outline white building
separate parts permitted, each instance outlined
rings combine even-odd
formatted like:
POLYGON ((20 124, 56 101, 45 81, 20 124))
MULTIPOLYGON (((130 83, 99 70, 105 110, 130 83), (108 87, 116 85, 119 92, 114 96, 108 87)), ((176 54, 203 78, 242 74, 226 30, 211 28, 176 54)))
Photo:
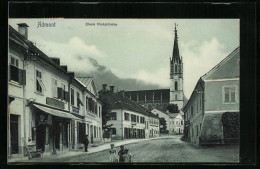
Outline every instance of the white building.
MULTIPOLYGON (((56 153, 56 151, 65 151, 80 148, 83 142, 84 137, 86 134, 86 123, 88 116, 86 118, 85 97, 91 93, 86 86, 74 77, 74 73, 67 71, 67 66, 61 66, 58 58, 50 58, 37 48, 27 39, 28 33, 28 24, 18 24, 19 33, 9 25, 9 53, 8 58, 9 62, 8 97, 9 95, 8 120, 8 157, 26 155, 25 144, 29 145, 32 149, 44 152, 49 152, 56 153)), ((93 133, 100 133, 102 125, 101 126, 101 114, 94 121, 97 128, 93 127, 93 133)), ((94 106, 98 106, 101 113, 101 107, 99 103, 94 106)), ((97 134, 96 138, 101 136, 101 134, 97 134)), ((95 103, 98 99, 95 95, 95 103)), ((93 120, 87 120, 92 122, 93 120)))
POLYGON ((168 112, 164 112, 157 109, 154 109, 150 112, 152 113, 158 117, 160 118, 164 118, 166 122, 166 126, 167 124, 166 129, 167 130, 169 131, 170 117, 170 116, 168 112))
POLYGON ((103 90, 99 92, 100 98, 105 105, 105 107, 109 107, 107 114, 109 118, 107 122, 107 125, 111 126, 112 134, 112 139, 125 139, 146 138, 150 137, 150 132, 152 131, 157 134, 151 134, 153 136, 159 136, 159 118, 153 116, 149 114, 147 110, 141 106, 135 103, 125 96, 124 97, 124 92, 116 93, 114 91, 114 86, 110 86, 110 90, 106 90, 106 85, 103 85, 103 90), (151 121, 155 123, 150 126, 149 122, 151 121), (156 120, 153 119, 156 118, 156 120))
POLYGON ((181 114, 182 113, 170 113, 170 118, 169 133, 172 134, 183 134, 184 130, 184 120, 181 114))

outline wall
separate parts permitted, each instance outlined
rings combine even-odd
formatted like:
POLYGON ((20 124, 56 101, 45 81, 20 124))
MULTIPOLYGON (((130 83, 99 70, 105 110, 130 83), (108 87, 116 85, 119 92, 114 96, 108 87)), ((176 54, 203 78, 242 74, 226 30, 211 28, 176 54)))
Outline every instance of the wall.
MULTIPOLYGON (((18 82, 13 81, 9 79, 8 84, 8 96, 10 96, 14 98, 14 99, 8 106, 8 126, 9 130, 8 135, 8 155, 11 155, 11 149, 10 122, 10 115, 17 115, 18 117, 18 153, 23 155, 24 151, 24 144, 22 140, 22 138, 26 138, 25 134, 24 121, 25 116, 24 115, 24 101, 23 97, 24 97, 23 92, 24 86, 19 84, 18 82)), ((9 47, 9 51, 8 60, 10 64, 10 58, 11 56, 18 60, 19 65, 18 66, 19 69, 23 69, 23 54, 14 48, 9 47)), ((9 63, 8 65, 8 74, 10 75, 9 70, 10 72, 9 63)))
POLYGON ((239 110, 239 81, 237 80, 228 80, 226 81, 215 81, 205 82, 205 111, 216 111, 235 110, 239 110), (236 87, 236 103, 228 104, 223 103, 223 96, 224 98, 223 90, 223 86, 232 86, 235 85, 236 87))
POLYGON ((165 113, 155 109, 151 111, 154 115, 157 115, 158 113, 158 117, 163 118, 166 120, 167 127, 166 130, 167 130, 171 129, 169 128, 170 124, 170 119, 169 115, 165 114, 165 113))

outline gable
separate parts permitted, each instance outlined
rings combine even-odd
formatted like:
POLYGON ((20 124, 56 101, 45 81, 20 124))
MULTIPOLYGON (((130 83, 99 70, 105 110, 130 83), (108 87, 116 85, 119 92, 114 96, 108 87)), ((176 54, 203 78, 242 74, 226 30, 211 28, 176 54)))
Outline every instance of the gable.
POLYGON ((87 90, 91 92, 92 94, 97 95, 97 92, 95 86, 94 81, 92 80, 87 87, 87 90))
POLYGON ((239 48, 238 48, 235 50, 220 63, 217 65, 209 72, 203 77, 203 80, 211 80, 224 79, 235 78, 239 78, 239 69, 240 65, 239 61, 240 57, 239 52, 239 48))

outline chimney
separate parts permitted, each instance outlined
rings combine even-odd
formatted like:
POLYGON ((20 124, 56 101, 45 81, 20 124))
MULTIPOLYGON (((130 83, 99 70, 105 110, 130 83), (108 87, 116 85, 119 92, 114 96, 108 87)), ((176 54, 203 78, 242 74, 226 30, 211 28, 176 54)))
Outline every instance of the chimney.
POLYGON ((25 23, 21 23, 17 24, 18 26, 18 31, 21 35, 25 37, 26 40, 28 40, 28 28, 26 27, 30 27, 25 23))
POLYGON ((59 66, 62 67, 60 68, 67 72, 67 65, 63 65, 59 66))
POLYGON ((103 84, 102 86, 103 88, 103 92, 106 92, 106 88, 107 84, 103 84))
POLYGON ((74 78, 75 77, 75 73, 73 72, 68 72, 68 74, 74 78))
POLYGON ((125 96, 125 91, 123 90, 121 90, 120 93, 124 98, 125 96))
POLYGON ((110 86, 110 89, 111 93, 114 93, 114 86, 110 86))
POLYGON ((51 59, 58 65, 60 65, 60 58, 49 58, 51 59))

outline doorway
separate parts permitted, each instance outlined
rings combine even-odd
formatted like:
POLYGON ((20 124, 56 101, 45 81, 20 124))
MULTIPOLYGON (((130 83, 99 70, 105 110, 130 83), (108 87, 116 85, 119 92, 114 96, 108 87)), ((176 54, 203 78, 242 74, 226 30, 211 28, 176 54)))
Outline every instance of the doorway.
POLYGON ((93 138, 93 125, 91 125, 90 128, 90 133, 91 143, 92 145, 94 141, 93 138))
POLYGON ((42 124, 41 124, 37 126, 36 129, 36 145, 37 149, 41 149, 43 152, 45 149, 45 140, 46 130, 46 126, 42 124))
POLYGON ((10 118, 10 128, 11 144, 11 153, 13 154, 17 154, 19 153, 18 138, 18 117, 20 116, 16 115, 12 115, 11 113, 10 118))

